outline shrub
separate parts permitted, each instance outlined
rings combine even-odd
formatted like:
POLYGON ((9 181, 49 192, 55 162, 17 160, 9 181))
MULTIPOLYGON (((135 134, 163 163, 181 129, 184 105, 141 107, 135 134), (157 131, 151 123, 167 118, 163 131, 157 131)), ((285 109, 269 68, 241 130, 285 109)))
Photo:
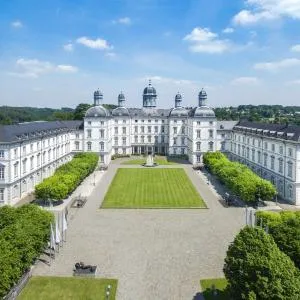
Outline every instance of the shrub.
POLYGON ((35 195, 37 199, 50 199, 56 201, 65 199, 68 195, 74 191, 77 187, 89 174, 93 172, 97 164, 98 160, 98 155, 93 153, 81 153, 75 155, 73 159, 69 162, 59 167, 55 172, 53 176, 49 177, 35 187, 35 195))
POLYGON ((125 158, 130 157, 130 154, 114 154, 111 156, 111 160, 114 160, 118 158, 125 158))
POLYGON ((218 177, 220 181, 226 185, 231 191, 245 201, 249 203, 256 204, 259 198, 263 200, 272 200, 276 194, 276 190, 274 186, 268 181, 261 178, 244 165, 237 162, 232 162, 223 154, 219 152, 209 152, 205 154, 203 159, 204 163, 209 170, 218 177))
POLYGON ((0 208, 0 216, 2 216, 9 211, 9 218, 6 219, 6 223, 2 222, 0 230, 0 298, 4 297, 7 293, 40 254, 46 245, 49 239, 50 223, 53 222, 53 215, 49 212, 46 211, 35 205, 25 205, 19 208, 13 208, 5 206, 0 208))
POLYGON ((263 300, 276 299, 299 299, 300 291, 300 276, 299 271, 287 255, 280 251, 272 237, 259 228, 244 227, 236 237, 234 241, 229 247, 225 261, 224 270, 225 276, 228 281, 228 289, 233 299, 259 299, 263 300))

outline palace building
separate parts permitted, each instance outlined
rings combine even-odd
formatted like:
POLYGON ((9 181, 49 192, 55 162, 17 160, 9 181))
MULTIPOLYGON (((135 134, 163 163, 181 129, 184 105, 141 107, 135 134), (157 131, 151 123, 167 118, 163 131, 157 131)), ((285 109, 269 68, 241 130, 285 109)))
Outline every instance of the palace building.
POLYGON ((58 166, 70 160, 75 152, 94 152, 99 154, 99 163, 109 165, 113 155, 127 155, 156 154, 181 157, 186 157, 192 165, 202 164, 202 155, 208 151, 221 151, 226 153, 230 158, 246 164, 261 176, 271 181, 277 188, 279 195, 292 203, 300 205, 300 128, 295 126, 278 125, 231 121, 217 121, 214 111, 207 104, 207 94, 203 89, 198 93, 197 106, 190 108, 185 107, 180 92, 174 96, 174 108, 164 109, 157 108, 158 95, 150 80, 148 85, 143 91, 141 108, 131 108, 127 107, 125 95, 121 92, 117 97, 118 107, 112 110, 106 109, 103 105, 103 93, 98 90, 94 92, 94 102, 92 107, 87 110, 83 121, 34 122, 0 126, 0 204, 9 204, 13 205, 34 191, 34 186, 53 173, 58 166))

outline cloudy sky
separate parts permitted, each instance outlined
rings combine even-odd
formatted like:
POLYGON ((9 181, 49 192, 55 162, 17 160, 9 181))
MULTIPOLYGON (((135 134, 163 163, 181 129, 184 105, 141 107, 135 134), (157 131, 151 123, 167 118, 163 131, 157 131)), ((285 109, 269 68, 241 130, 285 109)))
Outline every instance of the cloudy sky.
POLYGON ((92 102, 93 91, 98 88, 104 93, 104 103, 116 103, 118 93, 123 90, 127 99, 127 106, 142 106, 142 91, 150 77, 157 90, 159 98, 158 107, 170 107, 174 105, 174 96, 178 91, 183 94, 184 104, 188 106, 197 105, 197 95, 202 86, 207 90, 209 103, 212 107, 245 104, 269 104, 300 105, 300 0, 120 0, 53 0, 49 1, 33 0, 0 1, 0 105, 51 107, 69 106, 74 107, 81 102, 92 102))

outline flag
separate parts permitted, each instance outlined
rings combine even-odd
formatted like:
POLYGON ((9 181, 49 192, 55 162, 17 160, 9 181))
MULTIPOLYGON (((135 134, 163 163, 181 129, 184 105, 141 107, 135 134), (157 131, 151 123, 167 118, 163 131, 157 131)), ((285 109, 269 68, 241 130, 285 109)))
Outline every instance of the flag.
POLYGON ((63 232, 67 230, 67 222, 66 218, 65 211, 63 211, 62 216, 62 230, 63 232))
POLYGON ((56 219, 56 223, 55 236, 55 243, 58 244, 60 243, 61 239, 61 237, 58 225, 58 221, 56 219))
POLYGON ((53 228, 52 222, 50 225, 50 248, 53 249, 55 248, 55 240, 53 228))

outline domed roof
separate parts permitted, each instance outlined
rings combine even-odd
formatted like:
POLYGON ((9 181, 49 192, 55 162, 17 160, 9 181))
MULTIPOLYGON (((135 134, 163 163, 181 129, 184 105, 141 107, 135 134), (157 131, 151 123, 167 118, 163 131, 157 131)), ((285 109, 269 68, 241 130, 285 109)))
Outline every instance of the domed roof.
POLYGON ((94 96, 101 96, 99 95, 103 96, 103 94, 99 89, 94 92, 94 96))
POLYGON ((109 116, 109 111, 105 108, 103 106, 99 105, 100 106, 94 106, 90 108, 86 111, 85 117, 105 117, 109 116))
POLYGON ((178 92, 175 97, 175 100, 182 100, 182 97, 180 93, 178 92))
POLYGON ((112 115, 115 116, 129 116, 129 112, 127 108, 123 107, 119 107, 115 108, 112 112, 112 115))
POLYGON ((180 107, 176 107, 178 108, 173 108, 170 113, 170 118, 171 116, 175 117, 188 116, 188 110, 184 109, 186 108, 180 107))
POLYGON ((198 96, 201 97, 207 97, 207 95, 206 91, 202 88, 202 90, 200 91, 198 96))
POLYGON ((122 91, 118 96, 118 100, 125 100, 125 96, 122 91))
POLYGON ((215 117, 215 113, 214 113, 213 109, 209 108, 211 107, 205 106, 200 106, 202 107, 197 107, 194 112, 194 117, 215 117))
POLYGON ((150 79, 149 82, 148 87, 145 88, 143 92, 144 95, 148 95, 146 94, 150 95, 148 94, 156 95, 156 89, 152 86, 151 81, 150 79))

